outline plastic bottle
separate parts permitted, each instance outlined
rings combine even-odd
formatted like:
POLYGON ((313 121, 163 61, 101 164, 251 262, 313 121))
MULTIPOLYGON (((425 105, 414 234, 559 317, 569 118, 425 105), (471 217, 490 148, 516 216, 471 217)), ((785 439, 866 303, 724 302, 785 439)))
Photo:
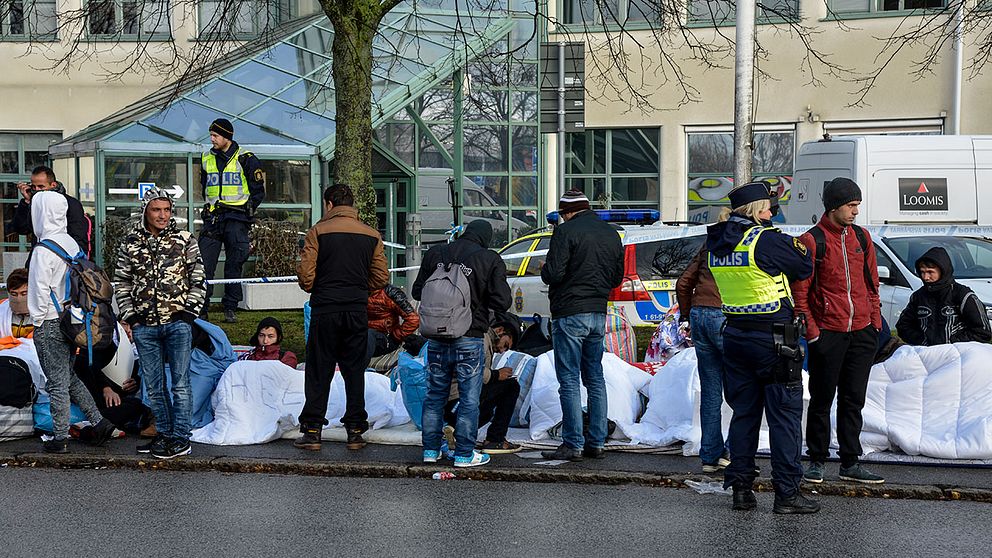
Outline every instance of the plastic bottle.
POLYGON ((455 474, 448 472, 437 472, 432 475, 432 480, 450 480, 455 478, 455 474))

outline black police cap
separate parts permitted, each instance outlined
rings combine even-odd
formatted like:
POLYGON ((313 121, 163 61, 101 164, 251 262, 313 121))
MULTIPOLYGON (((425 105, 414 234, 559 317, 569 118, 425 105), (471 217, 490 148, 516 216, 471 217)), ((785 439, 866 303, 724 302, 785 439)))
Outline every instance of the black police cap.
POLYGON ((773 192, 768 182, 764 181, 755 181, 743 185, 732 190, 728 195, 732 208, 735 209, 742 207, 752 202, 762 200, 768 200, 777 205, 777 198, 773 192))

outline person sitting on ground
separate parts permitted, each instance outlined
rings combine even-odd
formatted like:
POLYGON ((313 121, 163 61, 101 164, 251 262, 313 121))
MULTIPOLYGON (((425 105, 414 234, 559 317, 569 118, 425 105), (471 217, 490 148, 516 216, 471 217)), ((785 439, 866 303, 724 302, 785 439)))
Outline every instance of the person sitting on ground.
MULTIPOLYGON (((371 360, 369 366, 379 372, 387 372, 396 365, 403 346, 412 336, 417 336, 420 318, 402 289, 392 284, 388 284, 385 288, 370 292, 367 306, 369 333, 369 355, 371 360)), ((421 346, 422 342, 416 345, 421 346)))
POLYGON ((912 294, 907 306, 900 316, 896 327, 900 338, 905 342, 912 345, 930 346, 970 341, 989 342, 992 338, 992 333, 984 304, 971 289, 956 282, 953 276, 953 266, 945 248, 935 247, 929 250, 915 262, 915 269, 925 284, 912 294))
MULTIPOLYGON (((130 376, 120 385, 110 379, 107 375, 108 366, 116 365, 118 350, 132 351, 132 344, 125 338, 121 340, 119 331, 112 346, 100 349, 94 349, 92 366, 84 355, 78 355, 74 362, 74 371, 89 391, 102 415, 113 423, 116 428, 128 434, 135 435, 145 438, 153 438, 157 434, 153 412, 140 400, 140 387, 139 368, 136 361, 131 367, 130 376), (118 347, 123 342, 125 347, 118 347)), ((92 432, 84 429, 80 433, 80 439, 87 441, 92 432)), ((124 361, 130 363, 130 359, 120 358, 122 367, 124 361)))
MULTIPOLYGON (((521 388, 517 380, 521 372, 528 366, 536 366, 536 358, 511 350, 519 336, 519 330, 510 322, 498 322, 487 333, 486 346, 487 352, 483 383, 480 395, 478 428, 490 422, 485 441, 477 444, 475 449, 491 454, 513 453, 520 450, 520 446, 506 440, 506 435, 514 412, 521 388)), ((458 399, 449 400, 446 410, 446 420, 453 428, 456 418, 454 411, 458 399)))
POLYGON ((275 317, 266 317, 259 322, 255 334, 249 341, 254 347, 238 359, 241 360, 254 361, 277 360, 295 369, 299 360, 293 352, 281 349, 281 343, 283 339, 283 330, 280 322, 275 317))
POLYGON ((8 276, 6 280, 9 298, 0 302, 0 338, 32 338, 34 329, 28 308, 28 269, 20 268, 12 271, 8 276))

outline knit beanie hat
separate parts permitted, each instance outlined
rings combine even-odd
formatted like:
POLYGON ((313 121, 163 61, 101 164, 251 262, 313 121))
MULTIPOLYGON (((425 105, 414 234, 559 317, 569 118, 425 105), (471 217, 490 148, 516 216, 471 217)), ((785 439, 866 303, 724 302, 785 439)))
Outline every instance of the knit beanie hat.
POLYGON ((560 198, 559 205, 559 214, 565 214, 590 209, 590 202, 583 192, 576 190, 569 190, 560 198))
POLYGON ((853 181, 847 178, 842 177, 838 177, 825 184, 822 198, 825 211, 829 212, 841 206, 854 201, 860 201, 863 199, 860 187, 853 181))
POLYGON ((218 118, 212 122, 209 128, 209 132, 214 132, 223 137, 229 140, 233 140, 234 130, 232 123, 228 120, 223 118, 218 118))

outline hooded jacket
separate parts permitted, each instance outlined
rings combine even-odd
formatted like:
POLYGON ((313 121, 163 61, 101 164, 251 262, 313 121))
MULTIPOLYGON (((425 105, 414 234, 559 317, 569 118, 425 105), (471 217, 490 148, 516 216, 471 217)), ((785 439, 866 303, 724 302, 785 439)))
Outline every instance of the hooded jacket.
POLYGON ((506 280, 506 267, 501 257, 489 248, 493 235, 492 226, 485 220, 478 219, 469 222, 463 234, 453 243, 434 246, 425 255, 417 277, 411 289, 411 294, 415 300, 420 300, 424 285, 439 264, 446 258, 448 261, 462 263, 471 270, 468 278, 471 294, 472 324, 465 337, 482 338, 489 328, 491 311, 498 316, 507 310, 512 302, 509 286, 506 280))
POLYGON ((921 262, 930 262, 940 269, 941 275, 937 281, 924 285, 911 295, 908 305, 901 314, 897 324, 897 331, 901 339, 908 344, 927 346, 970 341, 989 342, 992 338, 992 333, 984 305, 971 289, 954 281, 952 261, 943 247, 934 247, 929 250, 914 263, 918 271, 921 262))
POLYGON ((119 307, 119 318, 130 325, 138 324, 152 326, 164 325, 179 320, 192 323, 199 313, 206 300, 205 274, 197 242, 190 232, 178 228, 174 218, 157 237, 149 231, 146 222, 147 202, 141 219, 127 235, 120 247, 117 259, 114 278, 116 299, 119 307))
MULTIPOLYGON (((67 203, 66 232, 76 241, 77 245, 88 257, 92 257, 91 247, 92 225, 90 218, 86 215, 79 200, 67 194, 60 183, 53 191, 63 196, 67 203)), ((34 234, 38 240, 42 237, 34 232, 40 230, 33 224, 32 209, 32 204, 22 199, 15 208, 8 232, 13 232, 26 235, 34 234)))
POLYGON ((603 220, 592 210, 585 210, 577 213, 567 221, 557 226, 552 235, 546 259, 541 271, 542 281, 549 286, 550 311, 554 319, 582 313, 605 313, 610 291, 621 284, 624 274, 624 250, 617 231, 603 220))
MULTIPOLYGON (((773 227, 759 235, 755 249, 755 264, 762 271, 773 277, 783 273, 790 282, 810 277, 813 265, 806 248, 792 237, 781 232, 773 227)), ((717 257, 724 257, 734 251, 748 230, 757 225, 755 222, 734 213, 727 221, 710 225, 707 229, 706 249, 717 257)), ((793 316, 793 301, 783 299, 779 310, 771 314, 758 314, 751 316, 727 316, 727 323, 742 326, 748 323, 782 323, 791 320, 793 316)), ((762 226, 771 227, 770 222, 764 222, 762 226)))
MULTIPOLYGON (((65 281, 68 267, 64 260, 52 251, 45 248, 36 246, 31 252, 29 269, 28 292, 28 307, 32 322, 36 327, 45 321, 57 319, 59 315, 59 309, 52 300, 52 293, 59 302, 66 298, 66 288, 65 281)), ((38 240, 50 240, 61 246, 69 255, 76 255, 80 250, 79 245, 67 232, 67 217, 68 203, 65 196, 56 192, 39 192, 32 197, 31 209, 32 225, 38 240)))
MULTIPOLYGON (((833 222, 824 214, 815 226, 823 231, 825 239, 825 252, 820 266, 815 271, 815 285, 812 277, 806 280, 795 282, 791 286, 796 302, 796 312, 805 314, 807 321, 807 340, 813 340, 819 337, 821 329, 844 333, 862 330, 870 325, 878 331, 881 327, 881 307, 878 292, 877 260, 874 244, 868 231, 864 230, 868 250, 867 254, 863 253, 860 243, 851 227, 841 227, 833 222), (873 286, 867 285, 864 272, 866 259, 873 286)), ((815 252, 815 240, 808 231, 798 238, 813 256, 815 252)))

